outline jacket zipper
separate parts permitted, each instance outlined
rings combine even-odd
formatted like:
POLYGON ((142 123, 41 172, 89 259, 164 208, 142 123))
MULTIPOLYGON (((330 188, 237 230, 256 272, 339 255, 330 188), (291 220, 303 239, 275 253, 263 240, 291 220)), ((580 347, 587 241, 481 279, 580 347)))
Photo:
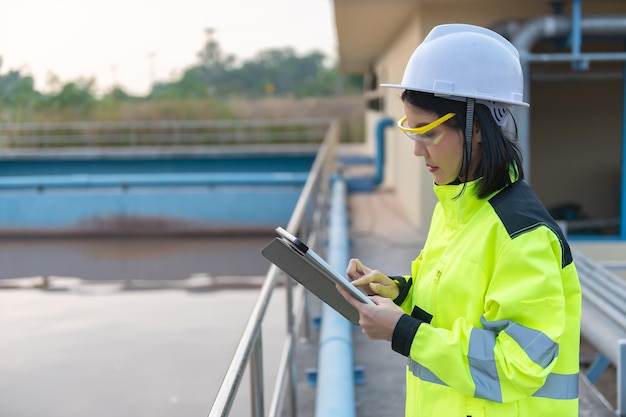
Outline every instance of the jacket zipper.
POLYGON ((436 319, 437 315, 436 314, 436 296, 438 284, 441 276, 441 271, 442 270, 438 269, 432 284, 431 291, 430 301, 431 307, 429 313, 432 314, 434 319, 436 319))

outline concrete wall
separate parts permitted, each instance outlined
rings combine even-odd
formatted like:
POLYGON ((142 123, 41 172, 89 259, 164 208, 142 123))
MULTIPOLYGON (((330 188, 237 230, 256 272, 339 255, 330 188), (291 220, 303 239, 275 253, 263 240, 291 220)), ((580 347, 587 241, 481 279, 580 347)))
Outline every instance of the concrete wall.
MULTIPOLYGON (((423 159, 413 156, 413 142, 397 129, 393 129, 388 132, 386 145, 388 161, 385 166, 385 176, 387 184, 392 184, 396 189, 401 204, 410 220, 420 226, 428 225, 431 213, 435 203, 435 198, 432 191, 432 177, 425 168, 423 159)), ((381 82, 399 83, 404 73, 405 65, 415 48, 423 38, 430 28, 425 27, 420 16, 416 14, 412 20, 405 27, 401 29, 395 42, 390 47, 377 65, 375 69, 381 82)), ((402 103, 400 97, 402 90, 398 89, 381 89, 386 114, 396 120, 404 115, 402 103)))

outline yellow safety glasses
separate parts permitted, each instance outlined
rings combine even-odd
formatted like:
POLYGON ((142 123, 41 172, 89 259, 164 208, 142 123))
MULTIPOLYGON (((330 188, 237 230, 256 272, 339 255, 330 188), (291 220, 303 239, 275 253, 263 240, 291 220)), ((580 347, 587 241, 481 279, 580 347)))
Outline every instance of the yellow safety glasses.
POLYGON ((431 131, 456 115, 455 113, 449 113, 426 125, 415 128, 408 126, 406 116, 401 119, 397 122, 398 127, 410 138, 413 140, 418 140, 423 142, 428 145, 437 145, 445 133, 442 131, 431 131))

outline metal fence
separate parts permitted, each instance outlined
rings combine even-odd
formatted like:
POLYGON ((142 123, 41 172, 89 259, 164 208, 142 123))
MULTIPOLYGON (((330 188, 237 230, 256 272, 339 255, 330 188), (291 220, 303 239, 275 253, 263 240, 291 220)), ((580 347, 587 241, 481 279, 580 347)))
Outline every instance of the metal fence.
POLYGON ((276 144, 307 143, 321 143, 331 120, 320 118, 305 118, 307 119, 193 120, 116 122, 88 122, 36 123, 0 123, 0 148, 48 148, 81 147, 166 146, 240 145, 266 143, 276 144))
POLYGON ((600 354, 596 360, 587 371, 587 377, 594 384, 611 362, 617 369, 617 407, 616 414, 620 416, 626 416, 626 280, 608 270, 598 263, 577 250, 573 249, 574 260, 578 271, 582 290, 583 311, 581 325, 581 332, 598 350, 600 354))
MULTIPOLYGON (((257 300, 210 411, 209 417, 228 416, 238 392, 245 370, 249 369, 251 394, 251 416, 260 417, 265 415, 263 371, 263 341, 261 329, 270 299, 283 273, 273 265, 269 270, 257 300)), ((322 144, 314 162, 309 176, 286 229, 290 232, 304 238, 311 247, 318 249, 323 237, 318 234, 325 229, 326 215, 330 196, 329 187, 330 178, 335 168, 335 157, 339 140, 338 122, 333 122, 327 130, 322 144)), ((281 415, 285 403, 291 407, 287 415, 296 416, 297 404, 295 349, 301 327, 305 338, 309 336, 308 326, 310 321, 305 292, 302 286, 294 286, 291 279, 286 279, 287 332, 267 415, 273 417, 281 415)))

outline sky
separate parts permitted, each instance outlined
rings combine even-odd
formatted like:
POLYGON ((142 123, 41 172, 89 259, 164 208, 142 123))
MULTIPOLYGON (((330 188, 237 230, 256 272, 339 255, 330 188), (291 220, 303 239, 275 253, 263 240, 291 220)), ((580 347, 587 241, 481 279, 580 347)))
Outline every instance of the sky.
POLYGON ((276 48, 291 47, 300 55, 318 51, 332 59, 336 59, 336 38, 332 0, 49 0, 0 0, 0 56, 2 60, 0 75, 14 69, 34 77, 36 90, 47 92, 53 89, 51 74, 63 83, 88 78, 96 78, 96 90, 102 94, 116 84, 132 94, 145 95, 153 82, 175 80, 187 68, 198 63, 198 53, 207 39, 207 29, 213 29, 213 36, 221 46, 223 53, 233 55, 240 60, 253 58, 259 51, 276 48))

